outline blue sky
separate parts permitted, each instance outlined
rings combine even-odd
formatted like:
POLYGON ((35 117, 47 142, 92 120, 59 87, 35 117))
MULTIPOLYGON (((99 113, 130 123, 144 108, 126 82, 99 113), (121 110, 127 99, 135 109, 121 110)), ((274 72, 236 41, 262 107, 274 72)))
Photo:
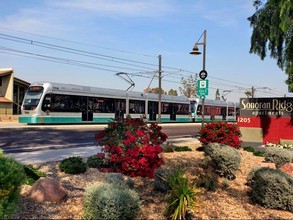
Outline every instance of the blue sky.
MULTIPOLYGON (((187 77, 192 74, 199 73, 202 68, 203 55, 195 56, 189 54, 196 41, 202 42, 201 34, 207 29, 206 69, 208 73, 209 87, 209 98, 214 99, 216 89, 219 89, 221 94, 226 94, 226 98, 231 101, 239 101, 239 97, 245 97, 244 92, 255 86, 255 97, 293 95, 287 93, 289 87, 283 82, 287 79, 285 73, 277 67, 276 62, 268 57, 263 61, 256 55, 249 53, 251 30, 247 18, 255 12, 251 0, 226 0, 222 1, 208 0, 147 0, 23 0, 0 1, 1 14, 0 19, 0 68, 14 67, 15 76, 29 82, 40 81, 51 81, 109 88, 126 89, 130 86, 126 81, 116 76, 116 72, 127 72, 135 84, 134 91, 141 91, 149 86, 158 88, 158 79, 152 77, 158 69, 158 56, 162 54, 162 88, 166 90, 175 89, 179 91, 181 77, 187 77)), ((202 51, 202 46, 198 47, 202 51)))

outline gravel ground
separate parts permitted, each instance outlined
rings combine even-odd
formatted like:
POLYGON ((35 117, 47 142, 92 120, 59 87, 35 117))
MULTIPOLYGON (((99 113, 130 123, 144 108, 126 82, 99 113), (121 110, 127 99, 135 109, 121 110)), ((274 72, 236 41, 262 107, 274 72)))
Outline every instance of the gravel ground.
MULTIPOLYGON (((247 194, 249 188, 246 184, 246 179, 247 175, 252 168, 263 161, 263 158, 254 156, 249 152, 241 151, 242 158, 241 167, 237 174, 236 179, 228 182, 229 187, 223 187, 221 183, 222 179, 219 180, 219 187, 216 192, 212 192, 201 189, 197 190, 196 202, 192 208, 192 212, 195 219, 293 219, 293 213, 280 210, 268 209, 253 203, 249 198, 247 194)), ((27 193, 30 187, 25 185, 22 188, 20 207, 18 211, 13 217, 13 219, 81 219, 83 215, 82 207, 84 191, 87 186, 102 180, 103 174, 92 168, 88 169, 86 173, 78 175, 65 174, 58 169, 58 162, 50 162, 52 163, 34 164, 34 166, 46 173, 48 177, 59 181, 62 186, 68 191, 68 197, 64 200, 54 203, 49 202, 39 203, 28 198, 27 193)), ((165 194, 155 191, 153 187, 153 180, 146 178, 135 178, 135 189, 139 194, 142 200, 142 211, 139 219, 166 219, 163 213, 167 206, 165 199, 165 194)), ((203 161, 203 152, 196 151, 197 145, 189 145, 194 150, 190 152, 162 153, 162 157, 164 158, 166 166, 180 165, 186 167, 188 177, 193 181, 203 161)))

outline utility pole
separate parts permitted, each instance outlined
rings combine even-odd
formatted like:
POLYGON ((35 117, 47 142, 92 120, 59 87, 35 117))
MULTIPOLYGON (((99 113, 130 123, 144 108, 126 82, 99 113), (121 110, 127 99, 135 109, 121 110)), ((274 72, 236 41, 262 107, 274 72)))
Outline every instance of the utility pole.
POLYGON ((254 97, 255 89, 253 85, 252 88, 252 92, 251 95, 253 99, 254 97))
POLYGON ((158 70, 159 76, 159 87, 158 102, 158 123, 161 123, 161 103, 162 93, 161 95, 162 88, 161 81, 162 77, 161 72, 162 74, 161 66, 162 68, 161 64, 162 56, 160 55, 158 56, 159 60, 159 66, 158 70))

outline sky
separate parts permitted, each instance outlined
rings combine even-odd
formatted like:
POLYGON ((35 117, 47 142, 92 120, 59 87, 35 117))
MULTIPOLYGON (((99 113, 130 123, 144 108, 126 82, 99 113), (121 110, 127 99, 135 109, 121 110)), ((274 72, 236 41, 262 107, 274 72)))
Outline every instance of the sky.
MULTIPOLYGON (((0 19, 0 68, 14 68, 14 76, 31 83, 38 81, 48 81, 127 90, 130 86, 130 79, 136 86, 129 88, 134 91, 142 91, 147 87, 153 88, 158 87, 159 56, 161 55, 162 87, 166 92, 174 88, 180 95, 181 79, 197 75, 203 68, 204 53, 197 56, 189 54, 196 42, 203 43, 203 33, 206 29, 206 70, 208 74, 209 86, 209 94, 206 98, 215 99, 216 89, 229 101, 237 101, 245 96, 245 91, 255 88, 255 97, 272 97, 293 96, 292 92, 288 94, 288 87, 285 83, 286 75, 277 65, 275 60, 267 57, 262 61, 257 55, 249 53, 252 29, 247 18, 256 12, 251 0, 226 0, 220 1, 210 0, 64 0, 12 0, 8 1, 0 1, 1 14, 0 19)), ((199 50, 203 52, 203 45, 199 45, 199 50)))

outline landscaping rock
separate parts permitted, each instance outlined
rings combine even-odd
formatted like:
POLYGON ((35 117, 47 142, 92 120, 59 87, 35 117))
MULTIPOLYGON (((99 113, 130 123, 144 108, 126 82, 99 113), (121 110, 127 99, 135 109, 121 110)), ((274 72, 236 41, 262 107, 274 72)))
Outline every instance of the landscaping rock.
POLYGON ((262 167, 267 167, 272 169, 276 169, 276 167, 274 163, 264 162, 260 163, 262 164, 258 164, 262 167))
POLYGON ((281 170, 286 173, 290 175, 293 175, 293 163, 288 163, 284 164, 281 168, 280 166, 280 170, 281 170))
POLYGON ((39 202, 43 202, 47 201, 52 202, 57 202, 66 197, 68 193, 67 192, 58 182, 48 178, 41 178, 35 182, 28 194, 30 198, 38 201, 39 202))

